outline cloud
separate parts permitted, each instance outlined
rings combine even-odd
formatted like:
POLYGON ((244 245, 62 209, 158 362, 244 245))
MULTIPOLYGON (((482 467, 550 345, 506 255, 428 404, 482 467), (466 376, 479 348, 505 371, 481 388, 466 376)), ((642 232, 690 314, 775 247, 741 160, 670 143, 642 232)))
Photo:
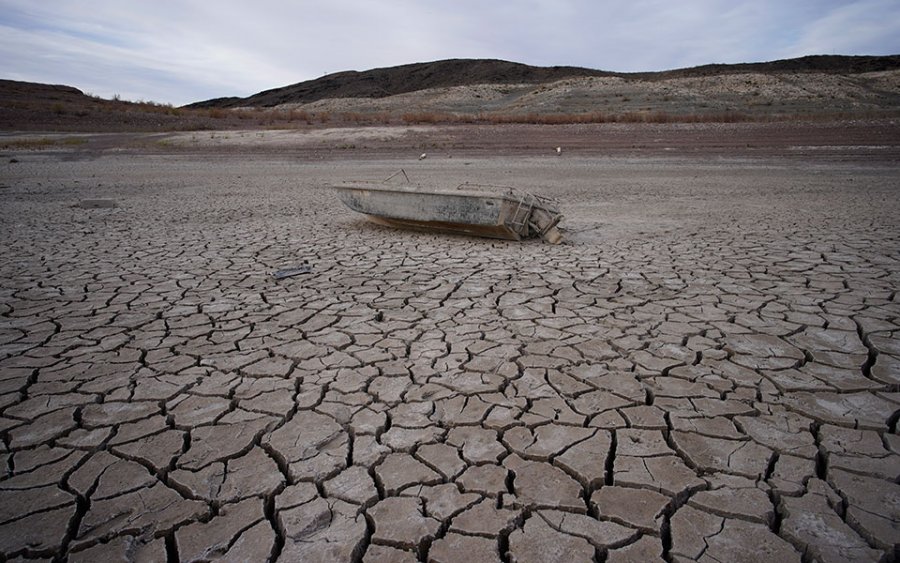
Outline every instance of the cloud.
POLYGON ((799 56, 812 53, 857 55, 870 54, 900 54, 900 3, 893 0, 866 0, 837 6, 813 20, 802 30, 788 56, 799 56))
POLYGON ((725 0, 511 0, 504 2, 425 0, 333 0, 326 2, 275 0, 220 0, 214 4, 199 0, 94 0, 86 3, 61 0, 5 0, 0 20, 0 77, 69 84, 100 95, 181 103, 219 96, 245 95, 343 70, 357 70, 447 58, 498 58, 539 65, 574 65, 620 71, 659 70, 717 62, 750 62, 821 53, 887 54, 900 52, 900 4, 893 0, 761 0, 742 2, 725 0))

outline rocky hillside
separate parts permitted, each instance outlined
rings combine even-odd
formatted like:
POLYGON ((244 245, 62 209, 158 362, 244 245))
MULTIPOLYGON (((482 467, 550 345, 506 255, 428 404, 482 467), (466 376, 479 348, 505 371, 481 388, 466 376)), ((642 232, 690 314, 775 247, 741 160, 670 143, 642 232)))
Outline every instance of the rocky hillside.
POLYGON ((571 77, 592 76, 610 76, 614 73, 575 67, 538 67, 498 60, 482 60, 452 59, 433 62, 411 64, 365 71, 347 71, 327 75, 317 79, 261 92, 246 98, 221 98, 195 103, 188 107, 271 107, 289 103, 308 103, 325 99, 346 98, 381 98, 423 90, 481 84, 536 84, 552 82, 571 77))
POLYGON ((191 105, 200 108, 281 108, 325 112, 447 112, 457 114, 504 113, 663 112, 675 114, 721 112, 778 112, 793 113, 882 111, 900 108, 898 82, 900 55, 890 56, 814 56, 769 62, 727 65, 711 65, 653 73, 617 73, 574 67, 536 67, 499 60, 449 60, 368 70, 343 72, 263 92, 244 98, 220 98, 191 105))
POLYGON ((900 117, 900 55, 880 57, 819 56, 762 63, 705 66, 663 72, 622 74, 575 67, 536 67, 498 60, 450 60, 406 65, 360 72, 350 71, 263 92, 244 98, 220 98, 177 108, 162 104, 104 100, 68 86, 0 80, 0 131, 151 131, 286 128, 339 124, 472 122, 481 123, 566 123, 620 121, 716 121, 821 118, 900 117))
POLYGON ((209 112, 185 111, 168 105, 151 103, 139 103, 117 100, 108 100, 86 94, 75 87, 8 80, 0 80, 0 131, 157 131, 161 130, 215 128, 216 120, 210 118, 209 112))

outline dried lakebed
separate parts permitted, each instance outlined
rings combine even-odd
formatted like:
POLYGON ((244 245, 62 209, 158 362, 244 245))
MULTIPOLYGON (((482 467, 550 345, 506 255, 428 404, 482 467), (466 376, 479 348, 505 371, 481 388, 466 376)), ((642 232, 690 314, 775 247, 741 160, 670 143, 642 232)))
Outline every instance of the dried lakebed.
POLYGON ((54 154, 24 153, 3 167, 0 194, 0 560, 495 561, 875 561, 896 558, 900 533, 900 394, 900 311, 896 295, 900 273, 900 205, 897 164, 727 158, 471 158, 304 162, 284 156, 124 155, 69 161, 54 154), (559 197, 570 241, 560 246, 494 241, 393 230, 373 225, 344 209, 324 185, 336 181, 385 177, 401 166, 422 181, 509 184, 559 197), (271 272, 303 264, 311 271, 276 281, 271 272), (74 204, 114 199, 115 207, 74 204))

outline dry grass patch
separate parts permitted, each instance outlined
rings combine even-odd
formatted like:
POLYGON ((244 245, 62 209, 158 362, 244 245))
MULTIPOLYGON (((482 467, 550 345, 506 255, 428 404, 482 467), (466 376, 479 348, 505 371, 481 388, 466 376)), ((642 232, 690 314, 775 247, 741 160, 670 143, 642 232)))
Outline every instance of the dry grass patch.
POLYGON ((53 147, 64 146, 79 146, 87 143, 87 139, 76 137, 69 137, 58 139, 52 138, 18 139, 0 143, 0 149, 5 150, 41 150, 53 147))

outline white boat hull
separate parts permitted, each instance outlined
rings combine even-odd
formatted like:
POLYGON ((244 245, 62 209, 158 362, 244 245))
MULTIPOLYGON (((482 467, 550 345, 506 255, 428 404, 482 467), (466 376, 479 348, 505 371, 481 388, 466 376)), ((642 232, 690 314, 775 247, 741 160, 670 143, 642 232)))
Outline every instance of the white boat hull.
POLYGON ((374 183, 361 183, 334 186, 342 202, 352 210, 365 214, 379 223, 410 228, 434 230, 510 240, 520 240, 536 234, 555 244, 561 240, 561 236, 555 227, 562 216, 545 201, 528 194, 519 194, 508 190, 500 191, 465 185, 456 190, 431 190, 415 186, 396 186, 374 183))

